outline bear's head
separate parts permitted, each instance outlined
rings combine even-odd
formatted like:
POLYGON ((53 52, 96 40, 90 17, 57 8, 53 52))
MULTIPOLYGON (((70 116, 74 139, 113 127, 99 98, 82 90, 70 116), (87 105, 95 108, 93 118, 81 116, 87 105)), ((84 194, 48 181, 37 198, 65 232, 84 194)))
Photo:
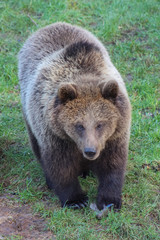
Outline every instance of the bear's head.
POLYGON ((121 115, 119 110, 116 105, 116 99, 118 95, 119 91, 119 87, 117 81, 111 80, 107 82, 102 82, 96 86, 85 84, 81 87, 77 84, 73 83, 67 83, 61 84, 57 92, 58 110, 57 120, 62 131, 63 130, 65 135, 75 142, 78 148, 85 158, 90 160, 94 160, 98 158, 101 152, 105 147, 107 140, 113 138, 117 130, 118 122, 120 121, 121 115))

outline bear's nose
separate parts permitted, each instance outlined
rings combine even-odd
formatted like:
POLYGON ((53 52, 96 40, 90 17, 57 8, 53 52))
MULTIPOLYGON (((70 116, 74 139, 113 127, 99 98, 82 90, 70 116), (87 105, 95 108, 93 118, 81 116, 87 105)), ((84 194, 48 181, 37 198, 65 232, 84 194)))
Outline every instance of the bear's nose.
POLYGON ((96 153, 96 150, 93 148, 85 148, 84 151, 85 155, 89 157, 90 158, 94 157, 96 153))

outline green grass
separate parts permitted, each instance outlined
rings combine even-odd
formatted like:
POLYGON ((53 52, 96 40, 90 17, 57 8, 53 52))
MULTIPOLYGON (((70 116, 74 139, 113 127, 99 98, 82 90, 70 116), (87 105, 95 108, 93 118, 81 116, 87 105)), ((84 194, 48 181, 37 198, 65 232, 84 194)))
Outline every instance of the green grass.
MULTIPOLYGON (((0 195, 16 193, 15 201, 22 203, 30 203, 34 212, 38 212, 47 220, 48 226, 58 239, 124 239, 142 240, 147 239, 160 239, 159 224, 160 218, 159 214, 160 152, 160 95, 159 64, 159 24, 160 20, 159 13, 159 0, 137 0, 133 1, 121 0, 115 0, 111 1, 101 0, 80 1, 70 0, 61 1, 57 0, 50 1, 34 0, 9 0, 0 2, 0 118, 0 195), (132 124, 128 164, 125 184, 123 190, 123 206, 120 213, 111 213, 100 221, 96 220, 94 212, 88 208, 76 211, 61 208, 57 197, 47 189, 41 168, 35 159, 30 149, 27 134, 22 117, 17 72, 17 54, 26 38, 37 29, 41 27, 57 21, 64 21, 82 26, 93 32, 106 46, 113 62, 125 79, 133 110, 132 117, 132 124)), ((97 182, 95 178, 89 177, 85 180, 81 180, 82 187, 88 191, 90 202, 95 201, 97 182)))

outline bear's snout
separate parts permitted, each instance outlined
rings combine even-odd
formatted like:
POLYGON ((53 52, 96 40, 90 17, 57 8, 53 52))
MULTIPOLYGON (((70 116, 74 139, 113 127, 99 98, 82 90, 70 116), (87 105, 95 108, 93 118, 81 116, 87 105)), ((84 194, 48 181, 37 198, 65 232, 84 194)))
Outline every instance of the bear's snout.
POLYGON ((96 153, 96 149, 94 148, 85 148, 84 151, 85 155, 87 155, 87 157, 92 158, 94 157, 96 153))
POLYGON ((99 152, 98 150, 97 152, 97 149, 93 147, 85 147, 83 151, 83 154, 86 159, 91 160, 95 160, 99 155, 98 151, 99 152))

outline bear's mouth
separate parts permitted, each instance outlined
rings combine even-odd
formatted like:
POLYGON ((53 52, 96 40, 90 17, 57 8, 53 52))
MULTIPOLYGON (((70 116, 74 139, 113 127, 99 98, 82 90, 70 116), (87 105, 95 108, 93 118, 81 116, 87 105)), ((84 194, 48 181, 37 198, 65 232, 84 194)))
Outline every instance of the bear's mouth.
POLYGON ((91 160, 96 160, 98 158, 99 154, 97 151, 83 151, 83 156, 87 159, 93 161, 91 160))

